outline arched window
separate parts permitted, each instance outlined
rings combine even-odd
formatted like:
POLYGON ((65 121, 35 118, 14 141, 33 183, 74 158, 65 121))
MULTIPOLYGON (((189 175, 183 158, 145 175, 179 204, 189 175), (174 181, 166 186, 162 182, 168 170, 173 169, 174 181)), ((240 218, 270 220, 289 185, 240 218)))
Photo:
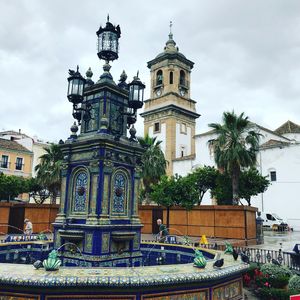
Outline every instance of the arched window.
POLYGON ((76 212, 85 212, 86 210, 87 199, 88 191, 88 177, 87 172, 82 170, 78 172, 75 176, 74 181, 74 200, 73 211, 76 212))
POLYGON ((113 183, 113 195, 112 208, 112 212, 113 214, 122 215, 127 215, 127 202, 128 182, 127 177, 124 172, 120 171, 118 171, 114 174, 112 185, 113 183))
POLYGON ((163 74, 162 70, 158 70, 156 76, 156 85, 162 85, 163 83, 163 74))
POLYGON ((186 82, 185 77, 185 73, 182 69, 180 72, 180 79, 179 83, 180 85, 184 85, 185 87, 186 83, 185 80, 186 82))
POLYGON ((169 76, 169 83, 172 84, 173 84, 173 73, 174 72, 170 71, 169 76))

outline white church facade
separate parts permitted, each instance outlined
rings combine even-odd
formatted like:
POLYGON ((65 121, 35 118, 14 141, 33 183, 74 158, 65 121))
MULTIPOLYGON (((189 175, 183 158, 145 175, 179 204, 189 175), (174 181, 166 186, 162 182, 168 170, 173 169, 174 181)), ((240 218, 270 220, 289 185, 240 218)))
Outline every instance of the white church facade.
MULTIPOLYGON (((140 115, 144 118, 144 133, 154 137, 161 141, 161 147, 169 163, 167 171, 168 175, 178 174, 183 176, 204 165, 215 166, 214 158, 208 147, 208 141, 216 137, 214 131, 195 134, 196 120, 200 115, 196 112, 196 101, 190 98, 190 74, 194 63, 186 58, 177 48, 171 32, 163 52, 147 63, 151 74, 151 88, 150 99, 146 100, 144 112, 140 115)), ((257 168, 263 176, 268 176, 271 183, 267 191, 251 199, 251 204, 261 211, 275 213, 287 220, 295 228, 300 229, 300 126, 289 120, 277 129, 271 130, 256 124, 257 129, 262 135, 260 142, 260 148, 257 158, 257 168)), ((213 204, 208 191, 203 198, 202 204, 213 204)))

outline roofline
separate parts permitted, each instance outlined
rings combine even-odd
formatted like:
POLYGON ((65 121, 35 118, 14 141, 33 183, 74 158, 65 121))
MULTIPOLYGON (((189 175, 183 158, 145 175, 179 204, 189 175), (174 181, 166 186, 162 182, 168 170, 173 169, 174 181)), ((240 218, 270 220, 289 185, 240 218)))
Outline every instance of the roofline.
MULTIPOLYGON (((254 123, 250 122, 259 128, 260 129, 275 135, 290 142, 291 140, 273 131, 262 126, 257 124, 258 123, 254 123)), ((210 130, 206 132, 200 134, 196 134, 195 137, 199 137, 209 135, 215 133, 215 129, 211 129, 213 130, 210 130)))
POLYGON ((180 52, 170 53, 164 52, 166 53, 162 53, 164 54, 151 60, 147 62, 147 67, 150 68, 155 64, 165 60, 168 59, 176 59, 176 58, 181 61, 190 66, 191 70, 193 68, 194 64, 195 63, 188 59, 184 56, 180 52))
POLYGON ((185 115, 192 116, 194 118, 199 118, 201 115, 195 112, 191 111, 188 110, 180 107, 173 104, 172 104, 162 107, 150 110, 146 112, 140 113, 140 116, 143 117, 144 117, 150 114, 167 110, 171 109, 178 110, 185 114, 185 115))
POLYGON ((257 124, 258 123, 252 123, 255 125, 259 128, 268 132, 275 135, 288 141, 292 141, 291 140, 273 131, 262 126, 257 124))
POLYGON ((159 97, 155 98, 151 98, 144 100, 144 104, 145 103, 152 101, 156 101, 155 100, 169 95, 175 95, 177 97, 179 96, 180 98, 191 102, 196 104, 197 102, 197 101, 190 98, 188 99, 182 96, 175 92, 171 91, 172 92, 168 92, 164 94, 159 97))

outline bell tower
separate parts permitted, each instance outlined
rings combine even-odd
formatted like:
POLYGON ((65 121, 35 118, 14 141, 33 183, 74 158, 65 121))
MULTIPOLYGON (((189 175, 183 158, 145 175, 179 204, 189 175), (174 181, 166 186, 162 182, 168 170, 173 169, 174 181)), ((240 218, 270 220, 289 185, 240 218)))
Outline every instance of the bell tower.
POLYGON ((196 111, 196 101, 192 99, 190 91, 191 73, 194 63, 188 59, 180 52, 173 38, 172 29, 172 22, 170 22, 170 29, 169 38, 162 53, 158 54, 155 58, 147 63, 148 68, 150 69, 151 85, 150 99, 145 100, 144 112, 140 115, 144 118, 144 134, 157 137, 157 140, 162 141, 161 147, 168 162, 167 175, 173 175, 173 161, 178 160, 191 159, 195 154, 195 143, 194 139, 196 119, 200 116, 196 111))

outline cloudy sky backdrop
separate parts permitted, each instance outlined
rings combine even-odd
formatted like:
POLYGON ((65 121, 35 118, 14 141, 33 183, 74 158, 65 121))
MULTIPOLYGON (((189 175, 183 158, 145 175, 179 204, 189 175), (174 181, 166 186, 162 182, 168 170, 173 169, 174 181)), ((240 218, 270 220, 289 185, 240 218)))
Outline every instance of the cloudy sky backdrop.
MULTIPOLYGON (((172 19, 174 38, 180 51, 189 59, 196 62, 192 73, 191 88, 192 98, 197 101, 197 111, 202 115, 197 122, 197 133, 206 131, 208 122, 220 122, 222 113, 233 109, 238 113, 245 112, 252 121, 274 130, 288 119, 300 124, 300 1, 294 0, 226 0, 185 0, 120 1, 112 0, 63 0, 0 0, 0 130, 20 129, 30 135, 36 135, 46 140, 57 141, 68 137, 70 127, 73 121, 71 114, 72 108, 66 97, 68 70, 79 64, 82 75, 91 66, 95 82, 102 73, 103 62, 96 57, 96 32, 100 25, 105 25, 106 17, 109 12, 111 22, 121 26, 121 32, 119 60, 112 63, 111 72, 116 82, 124 68, 130 80, 140 69, 140 77, 147 87, 145 97, 149 96, 150 78, 146 63, 162 51, 169 34, 169 21, 172 19)), ((143 125, 141 117, 137 125, 139 134, 143 134, 143 125)))

